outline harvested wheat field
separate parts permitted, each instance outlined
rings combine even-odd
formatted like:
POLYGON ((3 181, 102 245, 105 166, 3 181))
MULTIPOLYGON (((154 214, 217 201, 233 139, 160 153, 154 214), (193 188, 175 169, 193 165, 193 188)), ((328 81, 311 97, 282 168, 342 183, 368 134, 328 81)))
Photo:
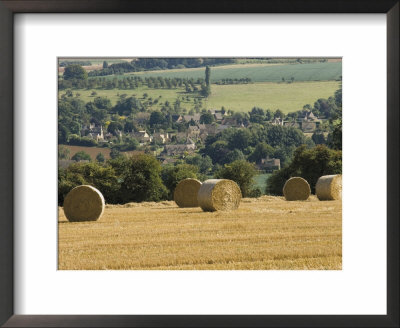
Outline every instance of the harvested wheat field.
POLYGON ((238 269, 243 270, 308 270, 340 270, 342 266, 342 201, 320 201, 313 195, 306 201, 285 201, 283 197, 263 196, 257 199, 242 199, 239 209, 229 212, 204 212, 199 208, 180 208, 172 201, 156 203, 131 203, 123 205, 107 205, 102 217, 97 222, 68 222, 64 215, 62 208, 59 208, 59 270, 213 270, 217 269, 224 270, 238 269))

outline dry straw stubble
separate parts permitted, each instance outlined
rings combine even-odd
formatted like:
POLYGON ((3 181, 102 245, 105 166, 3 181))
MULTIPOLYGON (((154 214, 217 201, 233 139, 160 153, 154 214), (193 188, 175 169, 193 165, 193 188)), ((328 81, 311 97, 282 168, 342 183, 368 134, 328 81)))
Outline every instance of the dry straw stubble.
POLYGON ((316 194, 319 200, 323 201, 324 200, 341 200, 342 196, 342 175, 327 175, 325 176, 321 176, 318 180, 316 186, 316 194))
POLYGON ((200 188, 202 184, 199 180, 195 179, 188 178, 180 181, 176 187, 174 193, 174 200, 179 207, 199 207, 197 197, 200 188))
POLYGON ((283 193, 285 197, 286 200, 290 201, 303 200, 307 200, 311 194, 311 190, 309 185, 307 181, 304 179, 300 177, 293 177, 289 179, 288 179, 285 184, 283 188, 283 193))
POLYGON ((89 185, 82 185, 74 188, 69 192, 65 198, 63 206, 65 215, 69 221, 73 222, 90 221, 95 221, 99 219, 104 212, 105 204, 104 198, 99 190, 89 185))
POLYGON ((203 211, 228 211, 238 209, 242 195, 239 187, 234 181, 226 179, 209 179, 204 182, 201 186, 198 193, 198 202, 203 211))

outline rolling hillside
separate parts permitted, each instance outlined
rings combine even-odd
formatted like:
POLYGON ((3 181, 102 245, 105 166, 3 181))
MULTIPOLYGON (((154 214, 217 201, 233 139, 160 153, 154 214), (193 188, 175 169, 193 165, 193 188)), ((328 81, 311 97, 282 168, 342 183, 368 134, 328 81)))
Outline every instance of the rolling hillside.
MULTIPOLYGON (((293 77, 297 81, 319 81, 336 80, 340 78, 342 74, 342 62, 327 62, 323 63, 301 64, 257 64, 231 65, 211 67, 211 82, 214 83, 222 79, 249 78, 254 82, 277 82, 282 81, 282 76, 285 80, 289 80, 293 77)), ((143 77, 158 76, 173 78, 204 78, 204 67, 200 68, 184 69, 156 71, 140 72, 131 74, 143 77)))

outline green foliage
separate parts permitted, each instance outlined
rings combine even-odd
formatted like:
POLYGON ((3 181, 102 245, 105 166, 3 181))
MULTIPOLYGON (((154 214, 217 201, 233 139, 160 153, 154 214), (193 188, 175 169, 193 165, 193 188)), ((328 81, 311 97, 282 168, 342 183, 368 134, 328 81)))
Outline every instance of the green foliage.
POLYGON ((201 114, 200 119, 200 123, 203 124, 210 124, 214 122, 214 116, 210 113, 209 112, 201 114))
POLYGON ((138 112, 143 110, 144 108, 142 104, 139 100, 134 97, 128 97, 130 98, 125 98, 118 101, 116 105, 112 110, 120 115, 122 115, 129 116, 127 115, 138 113, 138 112))
POLYGON ((326 139, 323 133, 319 132, 314 132, 312 136, 312 138, 313 142, 317 145, 318 144, 326 144, 326 139))
POLYGON ((118 149, 114 148, 112 148, 110 152, 110 155, 111 159, 115 159, 119 157, 123 156, 118 149))
POLYGON ((103 166, 96 163, 78 163, 70 166, 66 169, 60 169, 58 177, 58 202, 61 207, 62 205, 66 194, 74 187, 85 184, 91 185, 97 188, 103 195, 107 203, 114 203, 118 202, 119 183, 114 169, 109 166, 103 166))
POLYGON ((165 117, 162 113, 158 111, 155 111, 151 113, 149 123, 151 127, 153 127, 157 125, 162 125, 166 121, 165 117))
POLYGON ((342 107, 342 87, 340 84, 340 88, 336 91, 334 95, 335 101, 337 107, 342 107))
POLYGON ((334 97, 330 97, 327 99, 319 98, 314 104, 313 113, 319 116, 322 116, 326 118, 330 118, 338 108, 336 104, 335 99, 334 97))
POLYGON ((274 118, 279 118, 283 119, 285 116, 283 112, 279 109, 277 109, 274 114, 274 118))
POLYGON ((228 163, 230 163, 239 160, 244 160, 246 159, 245 156, 242 151, 238 149, 233 149, 235 150, 230 151, 225 158, 225 162, 228 163))
POLYGON ((167 194, 167 191, 161 180, 161 166, 158 160, 154 157, 150 155, 139 155, 128 158, 120 157, 109 162, 116 170, 119 173, 121 181, 120 196, 123 203, 129 202, 158 201, 165 198, 167 194))
POLYGON ((58 159, 69 159, 70 155, 70 151, 67 147, 60 145, 58 147, 58 159))
POLYGON ((266 156, 271 156, 274 152, 274 151, 273 147, 268 144, 264 142, 262 142, 257 144, 254 150, 247 159, 251 162, 258 163, 262 161, 260 160, 268 157, 266 156))
POLYGON ((124 128, 124 132, 131 132, 135 131, 135 127, 133 123, 133 122, 128 121, 126 122, 125 123, 124 128))
POLYGON ((198 154, 191 156, 187 156, 185 159, 186 163, 189 164, 196 166, 199 170, 199 173, 207 175, 208 174, 212 171, 213 167, 212 161, 210 157, 206 155, 207 156, 202 156, 198 154))
POLYGON ((107 130, 108 132, 114 134, 112 135, 118 136, 118 132, 122 131, 123 129, 122 123, 114 121, 108 125, 107 130))
POLYGON ((90 66, 92 65, 91 61, 83 60, 74 60, 72 61, 63 61, 59 62, 59 66, 62 67, 66 67, 72 65, 90 66))
POLYGON ((184 179, 189 178, 197 179, 198 168, 196 166, 188 164, 179 164, 175 166, 167 166, 163 168, 162 173, 162 179, 164 184, 168 190, 168 198, 173 200, 173 194, 176 187, 179 182, 184 179))
POLYGON ((282 195, 283 193, 283 187, 285 183, 292 175, 292 171, 290 168, 286 167, 278 171, 276 171, 271 175, 267 178, 266 187, 266 194, 275 195, 282 195))
POLYGON ((211 70, 209 66, 206 66, 205 73, 205 82, 208 87, 210 84, 210 82, 211 70))
POLYGON ((211 94, 211 89, 210 85, 207 85, 203 83, 202 85, 201 83, 201 95, 206 98, 211 94))
POLYGON ((227 156, 232 151, 236 149, 245 154, 251 162, 255 162, 259 161, 267 155, 281 159, 281 166, 290 158, 295 148, 303 144, 310 146, 314 145, 311 139, 305 137, 300 130, 290 127, 271 125, 267 123, 264 125, 253 123, 252 128, 229 128, 214 136, 208 136, 205 141, 205 147, 201 152, 210 156, 214 164, 224 164, 228 162, 227 156))
POLYGON ((235 181, 239 186, 241 190, 243 197, 249 197, 252 192, 252 188, 254 183, 253 178, 257 173, 254 167, 254 165, 244 160, 238 160, 228 164, 226 164, 218 170, 215 174, 215 178, 225 179, 229 179, 235 181))
MULTIPOLYGON (((139 146, 139 142, 134 138, 129 137, 125 137, 122 144, 118 145, 116 145, 112 148, 115 150, 122 151, 129 151, 136 150, 139 146)), ((117 155, 119 155, 118 153, 117 155)))
POLYGON ((261 188, 257 187, 256 187, 252 189, 249 194, 248 197, 253 198, 257 198, 262 196, 262 192, 261 188))
POLYGON ((247 129, 242 128, 240 129, 235 129, 233 133, 228 137, 228 145, 230 149, 238 149, 242 151, 246 149, 251 143, 252 145, 252 136, 251 132, 247 129))
POLYGON ((221 164, 225 163, 225 159, 230 150, 229 150, 227 141, 223 140, 218 140, 213 143, 207 146, 204 150, 205 154, 211 158, 214 164, 218 163, 221 164))
POLYGON ((340 85, 340 89, 338 89, 335 93, 335 102, 337 106, 336 110, 332 113, 330 120, 330 122, 332 126, 333 127, 332 132, 328 137, 328 142, 327 142, 333 149, 340 150, 342 149, 342 88, 340 85))
POLYGON ((59 124, 58 127, 58 144, 63 144, 68 142, 69 135, 69 131, 67 127, 66 128, 63 124, 59 124))
POLYGON ((73 160, 77 161, 86 160, 91 161, 91 158, 89 154, 83 151, 80 151, 76 153, 70 158, 73 160))
POLYGON ((110 101, 107 97, 96 97, 94 100, 94 104, 98 109, 102 109, 109 110, 111 109, 112 105, 110 101))
POLYGON ((250 122, 254 123, 258 123, 260 124, 266 120, 266 118, 265 113, 263 109, 258 107, 253 107, 250 113, 249 114, 250 118, 250 122))
POLYGON ((64 80, 87 80, 88 76, 87 72, 86 71, 82 66, 78 65, 70 65, 66 67, 63 76, 64 80))
POLYGON ((283 186, 287 179, 293 176, 298 176, 307 180, 313 193, 315 192, 315 184, 320 176, 334 174, 342 174, 342 152, 337 150, 333 150, 324 145, 319 145, 308 150, 305 145, 302 146, 297 148, 294 154, 294 157, 289 166, 274 173, 268 178, 266 193, 274 195, 282 195, 283 186))
POLYGON ((331 134, 328 139, 328 144, 334 149, 338 150, 342 150, 342 121, 340 120, 339 122, 335 122, 333 125, 333 130, 331 134))
POLYGON ((75 134, 71 134, 68 138, 68 141, 67 141, 69 145, 84 146, 89 146, 89 147, 98 145, 97 144, 97 142, 93 139, 88 138, 90 137, 82 137, 82 138, 75 134))
POLYGON ((105 162, 105 158, 103 154, 102 153, 98 153, 98 155, 96 157, 96 161, 100 163, 104 163, 105 162))
POLYGON ((103 62, 103 69, 90 72, 89 76, 102 76, 116 74, 122 75, 123 73, 139 71, 149 71, 156 70, 190 68, 199 67, 209 65, 216 65, 226 63, 233 63, 235 59, 225 58, 138 58, 129 63, 124 61, 105 66, 103 62))
POLYGON ((105 121, 108 115, 107 110, 103 109, 100 108, 95 105, 95 103, 89 102, 85 105, 87 113, 88 114, 91 116, 92 120, 98 124, 101 124, 101 122, 105 121))
MULTIPOLYGON (((205 73, 205 83, 202 83, 201 86, 201 95, 207 98, 211 93, 211 86, 210 82, 211 70, 209 66, 206 66, 205 73)), ((207 124, 209 124, 208 122, 207 124)))

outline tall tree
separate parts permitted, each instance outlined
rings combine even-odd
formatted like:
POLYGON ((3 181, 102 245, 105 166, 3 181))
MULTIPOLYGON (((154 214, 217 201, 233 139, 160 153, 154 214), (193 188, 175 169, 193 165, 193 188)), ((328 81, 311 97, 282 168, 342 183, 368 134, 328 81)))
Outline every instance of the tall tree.
POLYGON ((211 93, 211 89, 210 80, 211 70, 209 66, 206 66, 205 73, 205 84, 202 84, 201 87, 201 93, 204 97, 208 97, 211 93))
POLYGON ((211 70, 209 66, 206 66, 205 73, 205 82, 207 86, 210 86, 210 80, 211 70))
POLYGON ((120 173, 122 181, 121 184, 121 197, 123 203, 135 201, 135 202, 150 201, 159 201, 167 196, 167 188, 162 184, 161 175, 162 168, 160 163, 154 156, 148 155, 139 155, 128 158, 122 158, 110 162, 112 166, 116 167, 116 171, 120 173))

